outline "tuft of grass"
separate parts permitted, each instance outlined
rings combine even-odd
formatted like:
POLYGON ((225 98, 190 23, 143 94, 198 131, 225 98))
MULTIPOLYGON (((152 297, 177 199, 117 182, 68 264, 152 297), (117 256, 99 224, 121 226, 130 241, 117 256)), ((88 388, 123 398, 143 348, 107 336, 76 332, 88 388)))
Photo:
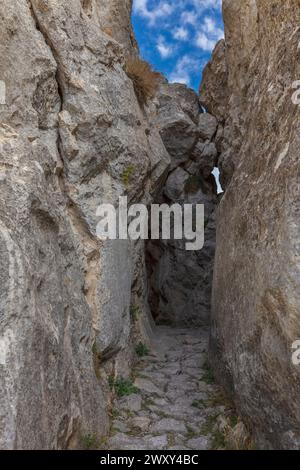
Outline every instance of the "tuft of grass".
POLYGON ((115 379, 111 376, 110 378, 109 376, 109 384, 111 389, 115 392, 118 397, 121 397, 128 396, 137 392, 138 391, 137 387, 135 387, 130 379, 125 379, 121 377, 119 377, 115 379))
POLYGON ((195 400, 192 402, 192 406, 196 408, 201 409, 205 408, 207 405, 206 406, 206 401, 201 399, 202 400, 195 400))
POLYGON ((120 414, 119 410, 118 410, 114 408, 112 408, 109 412, 110 417, 113 418, 117 418, 121 415, 120 414))
POLYGON ((130 314, 133 320, 136 321, 141 313, 141 312, 138 306, 134 305, 133 304, 130 308, 130 314))
POLYGON ((226 438, 225 434, 219 430, 217 430, 212 433, 212 445, 211 443, 212 450, 223 450, 227 449, 227 445, 226 438))
POLYGON ((207 418, 206 422, 202 425, 201 430, 201 434, 205 435, 206 436, 213 433, 214 429, 216 425, 218 415, 212 415, 207 418))
POLYGON ((188 439, 192 439, 198 437, 199 434, 193 430, 190 426, 187 425, 186 428, 187 426, 187 433, 186 435, 188 439))
POLYGON ((132 165, 130 165, 123 171, 122 176, 122 180, 123 184, 127 187, 129 186, 131 182, 135 172, 135 167, 132 165))
POLYGON ((141 342, 139 342, 135 349, 137 355, 140 357, 148 356, 150 352, 149 348, 144 344, 141 342))
POLYGON ((149 99, 153 97, 157 91, 158 85, 158 80, 159 74, 152 69, 149 63, 139 58, 133 57, 129 57, 126 62, 125 66, 125 70, 129 78, 132 80, 135 92, 140 105, 145 105, 149 99))
POLYGON ((213 372, 207 360, 203 366, 204 371, 205 371, 201 378, 201 380, 208 384, 209 385, 213 384, 215 381, 213 372))
POLYGON ((230 426, 233 428, 238 424, 239 420, 238 416, 236 415, 231 414, 230 417, 230 426))
POLYGON ((81 437, 82 445, 86 450, 97 449, 100 447, 100 441, 95 433, 90 433, 83 435, 82 438, 81 437))

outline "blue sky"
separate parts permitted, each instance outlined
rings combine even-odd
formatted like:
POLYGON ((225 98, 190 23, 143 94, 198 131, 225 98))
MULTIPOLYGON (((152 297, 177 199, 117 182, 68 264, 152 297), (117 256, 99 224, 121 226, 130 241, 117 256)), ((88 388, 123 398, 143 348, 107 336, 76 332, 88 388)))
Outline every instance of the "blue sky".
POLYGON ((215 44, 223 35, 223 25, 221 13, 221 0, 133 0, 133 22, 136 35, 140 48, 141 56, 153 65, 155 69, 161 72, 172 82, 178 82, 185 83, 196 90, 198 90, 202 69, 208 61, 215 44))

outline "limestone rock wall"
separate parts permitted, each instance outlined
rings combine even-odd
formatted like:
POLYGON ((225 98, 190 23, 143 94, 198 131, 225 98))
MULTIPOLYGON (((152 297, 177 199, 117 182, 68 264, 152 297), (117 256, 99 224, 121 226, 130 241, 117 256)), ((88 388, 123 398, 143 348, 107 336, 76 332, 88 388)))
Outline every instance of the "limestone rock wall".
POLYGON ((155 203, 180 204, 205 204, 205 245, 201 251, 186 251, 185 240, 152 240, 148 242, 146 251, 149 281, 149 302, 154 317, 158 323, 182 326, 197 326, 209 324, 211 305, 212 278, 215 247, 215 213, 218 200, 215 180, 212 173, 217 160, 218 152, 214 141, 218 127, 216 118, 207 113, 202 112, 197 94, 192 90, 181 84, 172 84, 162 81, 150 111, 152 123, 159 131, 163 141, 171 157, 171 162, 167 178, 161 190, 155 199, 155 203))
MULTIPOLYGON (((79 447, 81 436, 90 433, 100 437, 106 433, 108 424, 109 389, 107 383, 108 374, 126 373, 130 366, 132 321, 130 317, 131 289, 144 268, 134 260, 145 250, 143 246, 134 247, 128 242, 100 242, 96 236, 96 209, 101 202, 116 203, 119 195, 127 194, 131 201, 151 200, 151 195, 169 164, 170 158, 156 129, 149 131, 150 125, 136 98, 132 82, 124 72, 124 58, 131 32, 129 19, 131 2, 63 0, 21 0, 14 2, 3 0, 0 7, 0 79, 6 82, 6 104, 0 106, 0 182, 1 188, 0 211, 0 301, 1 323, 0 352, 0 447, 4 449, 50 449, 79 447), (114 11, 124 11, 117 35, 114 11)), ((144 294, 142 283, 139 290, 142 312, 144 294)), ((145 313, 144 326, 148 324, 145 313)))
POLYGON ((224 0, 225 41, 217 46, 211 62, 206 69, 200 92, 201 102, 218 117, 221 129, 218 136, 218 146, 221 153, 219 164, 226 191, 218 209, 217 244, 213 292, 212 325, 210 355, 219 379, 234 398, 240 412, 256 436, 259 447, 300 448, 300 370, 291 361, 291 346, 294 340, 299 338, 300 325, 299 252, 300 171, 299 160, 300 136, 299 132, 300 118, 299 107, 292 103, 292 83, 300 78, 299 53, 300 32, 299 27, 300 13, 299 2, 295 0, 278 1, 260 0, 224 0))

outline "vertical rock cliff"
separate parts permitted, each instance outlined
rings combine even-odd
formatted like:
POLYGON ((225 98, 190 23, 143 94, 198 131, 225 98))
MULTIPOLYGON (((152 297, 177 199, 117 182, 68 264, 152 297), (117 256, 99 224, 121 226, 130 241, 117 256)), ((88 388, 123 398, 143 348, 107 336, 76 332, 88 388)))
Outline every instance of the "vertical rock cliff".
POLYGON ((131 0, 22 0, 15 2, 4 0, 0 7, 0 79, 6 83, 5 104, 0 106, 0 260, 1 264, 0 287, 1 334, 0 341, 0 448, 5 449, 54 449, 79 447, 82 436, 89 434, 100 438, 108 433, 110 398, 108 377, 125 377, 130 374, 135 340, 140 338, 149 343, 152 333, 153 320, 148 302, 148 294, 154 285, 158 302, 157 317, 169 316, 173 323, 206 323, 209 314, 214 244, 214 213, 216 202, 215 185, 211 173, 218 153, 212 141, 217 129, 216 118, 201 114, 197 95, 186 87, 168 84, 163 80, 152 102, 141 104, 134 81, 128 72, 128 58, 138 58, 138 49, 131 27, 131 0), (203 255, 195 254, 183 260, 181 247, 167 244, 151 269, 161 272, 161 285, 148 284, 144 241, 101 241, 96 237, 97 209, 102 202, 117 206, 119 196, 127 196, 129 204, 139 202, 147 204, 165 197, 170 201, 207 203, 206 224, 210 238, 203 255), (163 290, 169 307, 161 309, 160 298, 163 290), (172 297, 177 290, 178 306, 174 305, 172 297), (190 304, 185 312, 185 301, 190 296, 190 304), (192 178, 189 191, 185 183, 192 178), (181 290, 181 277, 186 277, 181 290))
POLYGON ((278 1, 260 0, 224 0, 225 41, 220 42, 214 52, 212 60, 205 69, 200 94, 203 105, 218 118, 220 125, 217 141, 220 152, 219 165, 222 181, 226 190, 218 211, 217 246, 214 276, 211 342, 210 355, 219 379, 234 398, 239 410, 256 436, 259 446, 275 448, 300 448, 300 370, 291 362, 292 342, 299 338, 300 324, 299 254, 300 172, 299 159, 300 137, 299 133, 300 107, 292 103, 293 83, 300 78, 299 53, 299 25, 300 15, 299 2, 295 0, 278 1))
MULTIPOLYGON (((137 259, 144 256, 144 246, 127 242, 100 242, 96 235, 96 208, 103 202, 117 203, 119 195, 126 194, 131 201, 151 201, 151 193, 168 166, 170 158, 157 131, 152 129, 135 95, 133 84, 124 71, 124 58, 135 46, 129 21, 131 2, 63 0, 59 1, 38 0, 13 2, 5 0, 1 3, 0 44, 0 77, 6 84, 6 104, 0 107, 0 171, 1 199, 0 203, 1 273, 0 301, 1 319, 0 362, 1 385, 0 394, 1 411, 0 448, 36 449, 76 447, 83 433, 105 434, 108 426, 108 374, 129 371, 131 344, 131 328, 130 309, 132 284, 143 275, 142 265, 137 259)), ((143 305, 143 284, 139 293, 142 310, 143 305)))

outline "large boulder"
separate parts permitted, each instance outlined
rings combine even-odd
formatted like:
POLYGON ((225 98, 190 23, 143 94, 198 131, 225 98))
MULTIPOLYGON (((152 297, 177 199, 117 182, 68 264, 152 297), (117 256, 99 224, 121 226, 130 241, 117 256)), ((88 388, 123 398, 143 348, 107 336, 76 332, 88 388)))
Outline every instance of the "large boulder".
POLYGON ((207 140, 212 140, 217 130, 218 123, 216 118, 208 113, 204 113, 199 116, 198 125, 199 136, 202 140, 206 141, 207 140))
POLYGON ((155 126, 159 131, 162 139, 167 150, 171 156, 171 169, 175 168, 182 163, 186 162, 190 158, 190 154, 199 139, 199 131, 197 126, 199 118, 200 108, 198 97, 194 91, 181 84, 170 84, 165 81, 160 84, 155 98, 156 108, 152 119, 155 126))

